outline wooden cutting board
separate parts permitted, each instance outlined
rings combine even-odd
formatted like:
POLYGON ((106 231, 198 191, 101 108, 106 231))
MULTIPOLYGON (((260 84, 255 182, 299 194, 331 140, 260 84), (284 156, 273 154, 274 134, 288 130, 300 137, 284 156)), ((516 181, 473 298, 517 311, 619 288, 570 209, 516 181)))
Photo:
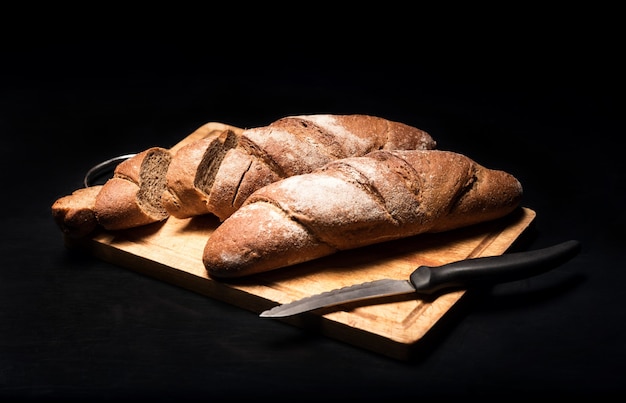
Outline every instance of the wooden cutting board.
MULTIPOLYGON (((232 281, 215 280, 207 276, 202 261, 202 254, 205 244, 220 221, 210 215, 185 219, 170 218, 164 222, 117 232, 99 231, 91 237, 78 240, 65 238, 66 246, 84 248, 98 258, 158 279, 257 313, 277 305, 329 290, 358 283, 385 278, 406 279, 415 268, 421 265, 435 266, 472 257, 500 255, 529 227, 535 217, 535 211, 523 207, 502 219, 440 234, 425 234, 350 251, 346 251, 310 262, 232 281)), ((464 295, 466 291, 460 290, 438 296, 430 300, 423 300, 411 295, 378 300, 373 303, 346 305, 281 319, 258 318, 258 320, 278 320, 297 326, 314 330, 329 337, 397 359, 408 359, 421 340, 464 295)), ((230 128, 236 131, 242 130, 219 123, 207 123, 173 147, 173 151, 190 142, 208 135, 215 130, 230 128)))

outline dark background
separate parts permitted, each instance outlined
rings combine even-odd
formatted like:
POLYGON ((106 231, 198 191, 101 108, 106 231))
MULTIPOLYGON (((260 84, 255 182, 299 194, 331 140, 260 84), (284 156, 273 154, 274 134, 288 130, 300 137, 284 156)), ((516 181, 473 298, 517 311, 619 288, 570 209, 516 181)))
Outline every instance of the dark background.
POLYGON ((254 17, 244 21, 211 12, 178 19, 133 16, 124 22, 108 19, 94 29, 93 14, 83 15, 74 26, 42 14, 4 33, 1 52, 0 129, 2 136, 2 230, 0 280, 0 399, 27 400, 148 398, 152 400, 206 398, 395 398, 426 399, 464 397, 526 398, 535 396, 624 397, 626 346, 624 298, 624 223, 623 89, 620 31, 610 10, 540 13, 532 17, 499 13, 490 26, 462 14, 430 24, 430 17, 400 9, 386 15, 374 10, 368 17, 326 15, 308 19, 293 11, 287 21, 254 17), (208 121, 243 127, 261 126, 288 114, 372 114, 428 130, 441 148, 461 152, 489 167, 508 170, 524 184, 524 204, 538 214, 523 248, 532 249, 571 239, 582 241, 583 250, 575 259, 543 276, 475 292, 411 362, 401 362, 271 320, 66 249, 49 211, 55 199, 80 187, 86 170, 102 160, 157 145, 169 147, 208 121), (138 20, 155 24, 124 35, 119 24, 129 29, 138 20))

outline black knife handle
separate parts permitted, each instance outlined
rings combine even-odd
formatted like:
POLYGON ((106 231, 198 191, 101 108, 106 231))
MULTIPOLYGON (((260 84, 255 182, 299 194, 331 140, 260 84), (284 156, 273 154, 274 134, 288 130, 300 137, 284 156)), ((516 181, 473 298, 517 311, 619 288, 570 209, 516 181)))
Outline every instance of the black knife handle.
POLYGON ((570 240, 547 248, 524 252, 519 252, 489 257, 482 257, 463 260, 435 267, 423 266, 418 267, 410 276, 410 281, 415 287, 418 293, 432 294, 444 288, 453 287, 468 287, 474 284, 491 284, 507 282, 538 275, 562 264, 576 255, 580 251, 581 245, 577 240, 570 240))

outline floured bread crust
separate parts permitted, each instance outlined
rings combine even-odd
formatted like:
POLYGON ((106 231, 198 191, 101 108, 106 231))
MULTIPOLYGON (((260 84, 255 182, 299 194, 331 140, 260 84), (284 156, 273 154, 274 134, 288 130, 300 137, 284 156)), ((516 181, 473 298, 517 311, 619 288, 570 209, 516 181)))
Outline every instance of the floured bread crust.
POLYGON ((522 187, 518 180, 507 172, 485 168, 464 155, 440 150, 406 150, 384 151, 373 152, 363 157, 346 158, 332 162, 311 173, 286 178, 259 189, 248 198, 244 205, 218 227, 208 240, 203 253, 203 261, 209 274, 215 277, 237 277, 266 271, 318 258, 342 250, 351 249, 428 232, 441 232, 503 217, 518 207, 522 196, 522 187))
POLYGON ((255 190, 283 178, 307 173, 337 159, 364 155, 374 150, 403 148, 410 149, 433 149, 437 144, 427 132, 405 124, 367 115, 337 115, 322 114, 283 117, 266 126, 252 128, 236 132, 226 129, 181 148, 174 156, 167 174, 167 189, 163 196, 163 203, 169 214, 178 218, 185 218, 206 214, 213 214, 223 221, 236 211, 255 190))
MULTIPOLYGON (((365 115, 335 115, 321 114, 284 117, 266 126, 244 130, 239 137, 237 146, 227 151, 212 182, 202 188, 208 199, 208 211, 223 221, 237 210, 254 191, 279 179, 307 173, 333 161, 344 158, 364 155, 370 152, 382 149, 435 149, 436 143, 428 133, 420 129, 400 123, 377 117, 365 115)), ((195 175, 203 175, 201 168, 195 175)))

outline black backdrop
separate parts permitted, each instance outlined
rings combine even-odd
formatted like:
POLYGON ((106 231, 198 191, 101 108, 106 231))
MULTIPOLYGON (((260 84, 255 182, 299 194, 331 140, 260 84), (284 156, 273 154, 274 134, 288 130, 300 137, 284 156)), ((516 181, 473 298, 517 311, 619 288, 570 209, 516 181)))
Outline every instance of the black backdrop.
POLYGON ((467 36, 471 24, 443 39, 451 26, 443 25, 435 32, 417 23, 383 38, 378 30, 348 31, 341 37, 317 23, 315 32, 303 21, 312 39, 292 40, 297 23, 274 25, 275 37, 259 39, 263 24, 248 30, 232 21, 212 27, 210 15, 193 37, 174 36, 175 28, 133 37, 115 36, 116 25, 96 39, 82 35, 88 22, 72 31, 62 24, 55 26, 69 35, 57 36, 44 29, 31 41, 5 39, 2 50, 0 118, 3 187, 0 286, 0 399, 178 399, 239 397, 260 398, 444 398, 449 397, 624 396, 625 315, 623 307, 624 175, 621 65, 611 39, 617 29, 608 22, 590 38, 576 22, 532 38, 525 35, 535 31, 523 23, 510 30, 521 34, 502 37, 506 21, 481 37, 467 36), (64 248, 61 235, 49 215, 53 200, 81 186, 85 170, 101 160, 157 145, 169 147, 204 123, 214 121, 241 127, 261 126, 288 114, 367 113, 417 126, 434 135, 440 148, 461 152, 490 167, 504 169, 516 175, 524 185, 524 204, 538 213, 525 248, 537 248, 574 238, 582 241, 583 251, 572 261, 540 278, 498 286, 474 295, 414 361, 400 362, 256 315, 64 248))

